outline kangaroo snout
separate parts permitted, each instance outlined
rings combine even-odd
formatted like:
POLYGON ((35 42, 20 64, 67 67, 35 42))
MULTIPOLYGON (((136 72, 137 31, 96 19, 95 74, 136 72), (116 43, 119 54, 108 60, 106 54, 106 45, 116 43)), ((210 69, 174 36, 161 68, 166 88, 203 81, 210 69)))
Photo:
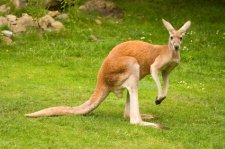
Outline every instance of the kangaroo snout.
POLYGON ((179 50, 180 46, 178 45, 174 45, 174 48, 175 50, 179 50))

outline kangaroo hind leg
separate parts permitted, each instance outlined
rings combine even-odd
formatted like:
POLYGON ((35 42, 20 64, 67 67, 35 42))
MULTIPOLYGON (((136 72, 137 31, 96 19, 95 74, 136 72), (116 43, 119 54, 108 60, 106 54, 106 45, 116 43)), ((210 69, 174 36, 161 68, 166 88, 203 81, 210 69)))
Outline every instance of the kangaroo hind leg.
POLYGON ((134 61, 133 63, 129 65, 129 70, 130 74, 129 76, 122 85, 124 87, 128 90, 128 92, 129 96, 128 96, 125 108, 125 112, 124 113, 126 117, 129 116, 130 118, 130 123, 136 125, 152 127, 154 128, 167 129, 167 127, 157 124, 148 122, 144 122, 141 117, 140 111, 139 110, 138 93, 139 72, 140 70, 139 65, 138 63, 134 61))
MULTIPOLYGON (((127 93, 126 102, 124 110, 124 118, 126 119, 130 118, 130 96, 128 91, 127 93)), ((149 119, 147 120, 153 119, 157 119, 159 118, 151 114, 140 114, 142 119, 149 119)))

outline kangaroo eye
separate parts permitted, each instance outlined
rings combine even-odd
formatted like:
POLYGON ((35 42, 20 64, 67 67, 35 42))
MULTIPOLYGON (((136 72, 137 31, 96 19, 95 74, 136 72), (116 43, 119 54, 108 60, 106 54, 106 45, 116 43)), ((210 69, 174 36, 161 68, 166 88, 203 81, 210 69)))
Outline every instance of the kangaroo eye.
POLYGON ((180 38, 181 42, 183 38, 181 36, 180 38))
POLYGON ((170 36, 170 39, 173 40, 173 36, 170 36))

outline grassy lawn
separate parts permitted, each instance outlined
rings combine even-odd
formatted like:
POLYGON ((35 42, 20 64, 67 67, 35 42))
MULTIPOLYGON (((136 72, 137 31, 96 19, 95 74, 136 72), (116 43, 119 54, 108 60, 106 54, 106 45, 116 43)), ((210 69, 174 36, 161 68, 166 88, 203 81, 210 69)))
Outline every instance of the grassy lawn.
MULTIPOLYGON (((74 8, 69 11, 70 19, 63 22, 66 29, 58 33, 47 33, 35 30, 12 37, 16 44, 9 46, 0 43, 0 148, 5 149, 19 148, 23 149, 44 148, 69 148, 73 149, 94 148, 126 148, 143 149, 148 148, 189 149, 211 148, 220 149, 225 148, 225 71, 225 3, 217 1, 197 1, 157 0, 125 1, 114 0, 124 11, 124 19, 115 19, 104 17, 99 18, 97 14, 91 14, 80 12, 74 8), (139 97, 141 113, 148 113, 156 115, 160 119, 152 121, 172 128, 168 131, 130 125, 128 121, 123 119, 123 111, 125 103, 125 96, 120 101, 112 93, 97 110, 86 116, 43 117, 35 119, 25 118, 24 114, 52 106, 63 105, 79 105, 89 98, 95 86, 97 72, 104 58, 115 45, 128 40, 142 40, 157 44, 167 44, 168 34, 161 21, 162 17, 171 22, 175 28, 179 28, 185 22, 190 19, 192 24, 185 37, 181 52, 181 64, 171 73, 169 91, 167 99, 159 106, 155 105, 154 100, 157 93, 155 84, 149 75, 139 83, 139 97), (99 41, 91 41, 89 35, 94 35, 98 37, 99 41), (95 23, 96 17, 102 21, 101 26, 95 23)), ((38 16, 46 12, 39 7, 31 6, 26 11, 30 14, 38 16)))

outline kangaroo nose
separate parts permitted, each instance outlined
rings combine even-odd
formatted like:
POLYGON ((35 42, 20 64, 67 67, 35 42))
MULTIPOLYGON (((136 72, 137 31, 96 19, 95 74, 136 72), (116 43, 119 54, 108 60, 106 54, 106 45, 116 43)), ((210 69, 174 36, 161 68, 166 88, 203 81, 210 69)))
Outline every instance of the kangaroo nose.
POLYGON ((174 46, 175 50, 179 50, 179 45, 176 45, 174 46))

